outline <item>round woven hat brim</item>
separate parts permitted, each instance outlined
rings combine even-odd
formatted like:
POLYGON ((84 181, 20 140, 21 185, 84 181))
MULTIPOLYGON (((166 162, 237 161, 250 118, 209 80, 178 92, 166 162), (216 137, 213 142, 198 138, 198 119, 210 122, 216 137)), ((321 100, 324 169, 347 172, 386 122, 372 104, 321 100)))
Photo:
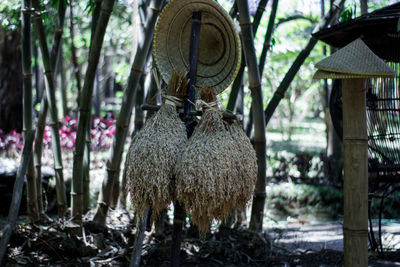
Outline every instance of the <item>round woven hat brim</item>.
POLYGON ((361 78, 366 78, 385 77, 393 77, 393 75, 377 75, 377 76, 362 74, 352 74, 340 73, 325 71, 321 70, 317 70, 313 77, 314 80, 323 79, 342 79, 361 78))
POLYGON ((173 0, 163 9, 156 26, 153 44, 153 57, 164 81, 168 83, 174 70, 185 75, 189 70, 189 58, 190 36, 192 21, 192 12, 201 11, 201 24, 197 68, 196 85, 196 98, 199 98, 200 90, 197 89, 206 86, 213 86, 217 94, 221 92, 231 84, 239 69, 241 61, 241 46, 239 36, 235 26, 229 15, 219 4, 212 0, 173 0))
POLYGON ((330 56, 322 60, 314 66, 318 69, 327 72, 331 72, 342 75, 343 78, 353 78, 352 75, 366 77, 393 77, 395 74, 394 70, 390 67, 381 59, 373 53, 361 39, 357 39, 330 56))

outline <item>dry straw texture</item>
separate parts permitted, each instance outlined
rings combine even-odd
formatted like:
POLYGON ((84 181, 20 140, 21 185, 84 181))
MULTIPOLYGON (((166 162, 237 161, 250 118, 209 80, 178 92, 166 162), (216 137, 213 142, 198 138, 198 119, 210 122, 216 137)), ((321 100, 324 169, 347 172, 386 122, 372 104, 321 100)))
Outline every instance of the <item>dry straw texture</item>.
POLYGON ((395 73, 393 69, 387 65, 384 61, 374 54, 361 39, 356 39, 356 40, 347 45, 328 57, 315 64, 315 67, 319 70, 314 77, 314 79, 331 78, 355 78, 378 77, 393 77, 395 73))
MULTIPOLYGON (((186 129, 184 124, 178 116, 175 105, 171 104, 164 104, 156 114, 150 119, 146 123, 141 131, 133 139, 128 152, 127 161, 127 167, 128 189, 134 209, 139 218, 143 217, 146 208, 153 208, 153 215, 157 216, 162 209, 166 208, 173 199, 174 188, 173 173, 174 167, 181 152, 187 141, 186 129)), ((175 74, 175 77, 169 86, 174 96, 180 95, 182 90, 187 86, 187 80, 175 74)))
POLYGON ((234 141, 235 148, 232 152, 236 153, 233 157, 235 161, 235 165, 238 169, 239 174, 235 182, 237 186, 241 188, 237 197, 237 205, 242 208, 249 200, 252 195, 254 189, 255 183, 257 176, 257 172, 258 168, 257 163, 256 153, 249 139, 244 132, 238 123, 235 120, 233 123, 229 124, 228 128, 234 141))
POLYGON ((182 0, 172 0, 165 7, 159 17, 154 34, 153 49, 153 56, 164 81, 169 82, 173 69, 186 74, 189 70, 189 63, 190 37, 192 22, 192 16, 194 11, 201 11, 201 25, 199 45, 199 51, 197 67, 196 90, 196 99, 199 99, 199 89, 206 85, 212 85, 218 93, 222 92, 235 78, 240 67, 241 59, 241 45, 239 35, 235 25, 228 13, 214 0, 198 0, 194 1, 182 0))
POLYGON ((234 209, 241 208, 246 204, 252 193, 257 169, 254 151, 249 141, 244 139, 245 135, 238 132, 238 128, 234 125, 230 125, 222 120, 222 111, 212 108, 205 110, 201 120, 183 151, 182 156, 176 167, 176 196, 179 202, 183 204, 186 212, 191 213, 193 223, 197 225, 201 233, 208 232, 210 224, 214 218, 222 220, 228 217, 234 209))

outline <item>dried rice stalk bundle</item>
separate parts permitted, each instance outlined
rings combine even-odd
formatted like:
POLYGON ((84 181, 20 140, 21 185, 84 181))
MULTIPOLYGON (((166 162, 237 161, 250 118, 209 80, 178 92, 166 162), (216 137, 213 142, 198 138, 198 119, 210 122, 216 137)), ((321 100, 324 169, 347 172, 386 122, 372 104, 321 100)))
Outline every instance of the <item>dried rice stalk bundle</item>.
POLYGON ((130 146, 127 158, 127 168, 128 190, 130 193, 132 204, 139 218, 143 218, 146 208, 153 208, 153 216, 157 216, 162 209, 166 208, 173 198, 173 172, 176 161, 187 141, 186 127, 179 117, 176 108, 180 101, 178 96, 184 95, 187 85, 187 80, 184 76, 174 73, 168 86, 169 96, 164 96, 165 102, 157 113, 150 119, 145 124, 141 131, 137 133, 130 146))
POLYGON ((235 166, 238 171, 238 175, 235 180, 236 185, 241 188, 238 195, 236 195, 237 199, 236 200, 237 208, 242 208, 247 204, 251 197, 253 193, 255 184, 257 177, 257 170, 258 170, 256 153, 249 139, 244 132, 238 123, 236 121, 228 123, 228 128, 233 139, 235 148, 232 150, 235 154, 234 158, 235 162, 235 166))
POLYGON ((215 101, 215 95, 212 88, 203 88, 202 97, 204 101, 203 106, 206 108, 200 121, 188 143, 182 152, 182 156, 176 167, 176 195, 177 199, 184 207, 187 213, 191 213, 193 223, 197 225, 201 233, 208 232, 210 224, 214 218, 222 220, 228 217, 237 206, 236 202, 242 198, 242 186, 238 186, 237 180, 240 175, 236 159, 238 151, 234 152, 237 148, 235 141, 222 118, 222 111, 217 108, 215 104, 210 102, 215 101))

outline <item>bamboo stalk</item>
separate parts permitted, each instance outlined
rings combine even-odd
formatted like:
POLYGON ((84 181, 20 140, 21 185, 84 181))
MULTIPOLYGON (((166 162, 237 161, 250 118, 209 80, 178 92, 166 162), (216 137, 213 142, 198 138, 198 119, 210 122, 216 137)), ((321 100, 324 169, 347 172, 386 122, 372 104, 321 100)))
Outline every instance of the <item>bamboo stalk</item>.
MULTIPOLYGON (((261 81, 262 79, 263 72, 265 65, 267 52, 269 51, 272 34, 275 28, 275 20, 278 4, 278 0, 273 0, 272 6, 266 34, 264 40, 263 48, 262 51, 259 62, 259 69, 260 75, 261 81)), ((252 111, 253 113, 252 108, 250 108, 247 125, 246 126, 246 134, 249 138, 251 135, 251 131, 253 122, 252 111)))
POLYGON ((104 225, 111 199, 112 192, 114 181, 118 178, 123 150, 126 139, 133 107, 135 93, 146 62, 152 39, 155 24, 165 0, 154 0, 151 6, 149 7, 145 29, 145 37, 142 43, 138 45, 137 53, 133 62, 128 80, 128 85, 125 91, 124 96, 118 118, 116 122, 116 130, 113 139, 112 147, 110 151, 110 157, 107 163, 107 172, 102 184, 98 202, 97 210, 93 220, 98 223, 104 225))
POLYGON ((262 228, 263 214, 265 198, 265 188, 266 154, 265 123, 263 109, 263 101, 260 76, 255 52, 252 28, 251 26, 248 5, 248 1, 241 1, 237 0, 236 2, 240 13, 239 20, 242 32, 242 40, 248 71, 249 89, 251 90, 252 98, 253 115, 254 123, 254 147, 256 151, 258 168, 257 179, 254 193, 250 224, 250 229, 261 232, 262 228))
POLYGON ((77 106, 79 110, 80 96, 82 87, 81 82, 81 77, 79 65, 77 59, 76 52, 76 48, 74 44, 74 39, 75 33, 74 35, 74 30, 73 17, 74 19, 73 12, 72 0, 70 0, 69 4, 70 12, 70 23, 69 27, 70 31, 71 53, 71 59, 73 67, 73 72, 74 72, 77 84, 77 106))
MULTIPOLYGON (((243 79, 244 75, 245 62, 243 59, 240 68, 236 77, 232 85, 231 92, 228 100, 227 109, 233 112, 235 109, 236 102, 243 79)), ((268 2, 268 0, 260 0, 260 1, 257 8, 256 14, 254 15, 253 24, 253 35, 255 36, 257 32, 262 16, 268 2)), ((237 5, 235 1, 233 8, 232 7, 232 11, 237 9, 237 5)), ((242 58, 244 58, 243 48, 242 50, 242 58)), ((236 11, 232 12, 236 13, 236 11)))
MULTIPOLYGON (((90 109, 89 113, 88 124, 86 129, 85 140, 84 155, 82 168, 83 174, 83 182, 82 186, 83 198, 83 205, 82 210, 85 214, 89 210, 90 202, 90 156, 91 138, 90 134, 92 122, 92 113, 90 109)), ((94 3, 94 9, 92 19, 91 30, 90 51, 93 45, 93 40, 100 15, 102 2, 101 0, 96 0, 94 3)), ((94 92, 96 98, 96 93, 98 96, 99 86, 99 69, 97 65, 94 83, 94 92)), ((97 108, 99 108, 100 103, 96 103, 97 99, 96 99, 94 104, 96 109, 96 116, 97 114, 97 108)))
POLYGON ((262 76, 265 64, 266 58, 266 56, 270 48, 270 45, 273 31, 274 31, 276 13, 277 13, 278 4, 278 0, 273 0, 272 6, 266 34, 264 40, 263 48, 262 51, 259 62, 259 70, 261 78, 262 80, 262 76))
POLYGON ((131 257, 130 265, 128 266, 133 267, 139 267, 141 258, 143 239, 144 241, 144 236, 148 219, 149 215, 149 209, 146 209, 143 219, 139 222, 139 226, 137 231, 134 245, 131 257))
POLYGON ((94 77, 96 72, 105 33, 106 29, 113 7, 115 0, 104 0, 102 4, 101 11, 92 44, 89 52, 88 65, 82 90, 79 109, 79 118, 76 141, 73 162, 73 174, 71 194, 71 201, 72 215, 76 221, 80 222, 82 217, 83 207, 83 161, 85 142, 85 136, 89 123, 92 101, 94 77))
POLYGON ((258 6, 255 14, 253 20, 252 24, 253 26, 253 32, 254 36, 256 35, 261 19, 264 12, 268 3, 268 0, 260 0, 258 4, 258 6))
POLYGON ((82 186, 83 194, 83 200, 82 206, 83 204, 82 210, 84 214, 90 210, 90 155, 91 139, 90 135, 91 123, 91 117, 88 121, 88 123, 87 129, 85 136, 85 145, 84 152, 82 170, 83 174, 83 182, 82 186))
MULTIPOLYGON (((46 94, 43 94, 40 106, 40 110, 38 114, 38 119, 36 127, 35 139, 34 146, 34 155, 35 169, 37 193, 37 200, 39 211, 42 214, 44 211, 42 195, 42 171, 41 173, 42 159, 43 137, 46 124, 46 118, 48 110, 48 104, 46 94)), ((57 205, 59 202, 57 197, 57 199, 57 205)))
POLYGON ((368 230, 368 163, 366 113, 366 102, 365 79, 342 79, 343 119, 343 133, 344 155, 344 212, 343 223, 344 245, 344 262, 345 266, 367 266, 368 260, 367 238, 368 230))
POLYGON ((62 109, 62 113, 63 117, 66 117, 69 113, 67 101, 66 82, 66 75, 64 66, 63 49, 63 45, 60 46, 59 60, 59 64, 60 84, 61 95, 62 109))
MULTIPOLYGON (((32 108, 33 110, 32 101, 32 63, 31 56, 32 58, 31 43, 31 15, 30 11, 31 5, 31 0, 22 0, 21 24, 22 28, 21 36, 22 44, 22 50, 21 48, 22 56, 23 82, 23 130, 25 138, 27 133, 32 131, 32 108)), ((28 220, 31 222, 35 222, 39 220, 39 210, 37 201, 37 192, 36 187, 34 165, 32 157, 31 158, 29 165, 27 176, 27 200, 28 220)))
POLYGON ((60 141, 59 135, 58 118, 56 101, 55 94, 55 87, 51 63, 48 49, 45 34, 43 23, 40 11, 40 7, 37 0, 32 0, 33 7, 36 9, 33 19, 35 27, 38 37, 45 70, 46 82, 46 98, 49 103, 50 113, 50 125, 52 129, 52 143, 56 176, 57 200, 59 216, 63 216, 67 208, 67 204, 66 200, 62 161, 60 141))
MULTIPOLYGON (((269 102, 264 112, 265 114, 265 123, 267 126, 269 122, 278 105, 289 87, 295 76, 306 59, 314 47, 318 40, 312 36, 306 46, 299 54, 288 71, 278 87, 275 92, 273 96, 269 102)), ((340 11, 344 4, 345 0, 337 0, 333 3, 332 7, 328 13, 323 19, 316 27, 313 32, 316 32, 329 26, 340 11)))
POLYGON ((34 131, 30 131, 25 133, 24 147, 22 152, 21 159, 14 184, 13 190, 12 199, 7 219, 7 223, 2 229, 2 237, 0 241, 0 266, 3 266, 2 262, 7 249, 7 245, 9 241, 13 231, 15 227, 21 201, 24 182, 24 179, 32 153, 32 147, 34 136, 34 131))
MULTIPOLYGON (((44 130, 46 123, 46 118, 48 110, 48 104, 46 94, 42 94, 41 99, 41 107, 38 116, 38 120, 36 128, 35 140, 34 145, 34 158, 36 181, 37 197, 37 201, 40 215, 44 213, 42 194, 42 178, 41 167, 43 138, 44 130)), ((61 52, 57 52, 61 47, 61 41, 63 25, 65 14, 65 3, 59 3, 58 14, 58 19, 55 33, 54 33, 52 50, 51 53, 51 64, 52 69, 57 69, 57 65, 61 62, 53 58, 59 54, 59 57, 61 57, 61 52)), ((64 187, 57 187, 56 190, 64 190, 64 187)), ((65 195, 65 192, 60 192, 59 195, 65 195)), ((38 82, 35 86, 39 86, 38 82)), ((56 203, 59 203, 58 199, 56 203)))
POLYGON ((59 61, 61 57, 60 54, 61 54, 62 40, 63 30, 65 17, 66 9, 66 1, 59 1, 58 4, 59 4, 58 9, 58 14, 56 26, 53 39, 53 44, 52 49, 50 53, 50 64, 54 73, 58 72, 59 61))

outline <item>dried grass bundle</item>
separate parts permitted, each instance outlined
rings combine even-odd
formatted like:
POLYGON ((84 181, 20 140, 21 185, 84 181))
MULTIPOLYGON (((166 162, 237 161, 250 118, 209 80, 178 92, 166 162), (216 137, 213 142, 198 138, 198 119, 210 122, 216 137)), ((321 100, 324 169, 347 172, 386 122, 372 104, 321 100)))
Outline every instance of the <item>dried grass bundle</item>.
POLYGON ((235 121, 228 124, 228 128, 232 137, 234 141, 235 148, 232 152, 236 155, 232 157, 235 159, 235 165, 238 170, 238 175, 235 182, 241 189, 236 197, 237 204, 238 208, 243 207, 247 204, 251 197, 253 193, 255 184, 257 177, 257 170, 258 170, 256 153, 249 139, 246 135, 243 130, 238 123, 235 121))
POLYGON ((200 121, 188 143, 182 152, 182 156, 177 165, 176 172, 176 196, 178 201, 183 204, 186 212, 191 213, 193 223, 197 225, 201 233, 208 232, 210 224, 214 218, 222 220, 228 217, 234 209, 242 207, 246 204, 251 195, 254 184, 254 175, 253 170, 255 153, 247 150, 249 141, 243 145, 235 142, 243 142, 243 136, 237 133, 237 128, 226 123, 222 118, 222 111, 214 107, 210 107, 210 102, 215 101, 215 93, 211 92, 212 88, 203 88, 202 99, 209 104, 203 104, 206 108, 200 121), (244 157, 250 155, 249 160, 251 164, 241 165, 244 157), (247 177, 246 171, 251 174, 247 177), (252 169, 247 170, 247 165, 252 169), (251 180, 250 184, 246 183, 251 180), (239 155, 244 152, 244 155, 239 155))
POLYGON ((137 133, 130 146, 127 158, 127 168, 128 190, 130 194, 132 204, 139 218, 143 218, 146 208, 153 208, 153 216, 157 216, 162 209, 166 208, 173 198, 174 189, 173 172, 176 161, 187 141, 186 127, 179 117, 175 104, 180 96, 184 95, 187 85, 187 80, 184 76, 174 73, 168 86, 167 92, 171 95, 165 97, 165 102, 157 113, 150 119, 145 124, 141 131, 137 133))

